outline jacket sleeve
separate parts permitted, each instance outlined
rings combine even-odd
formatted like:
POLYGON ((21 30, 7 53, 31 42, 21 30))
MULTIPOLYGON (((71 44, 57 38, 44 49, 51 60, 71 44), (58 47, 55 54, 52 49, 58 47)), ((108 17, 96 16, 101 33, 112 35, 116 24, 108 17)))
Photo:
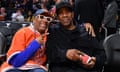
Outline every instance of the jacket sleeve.
MULTIPOLYGON (((63 44, 58 44, 57 41, 59 42, 56 38, 56 37, 53 31, 51 32, 50 33, 47 38, 46 47, 46 52, 47 50, 46 54, 47 53, 48 62, 60 63, 66 61, 67 60, 66 57, 66 48, 64 48, 63 44)), ((50 31, 50 30, 49 29, 49 31, 50 31)))
POLYGON ((94 37, 92 41, 93 42, 91 42, 93 46, 94 50, 93 51, 93 56, 96 57, 96 62, 95 66, 96 68, 100 68, 104 66, 106 60, 106 56, 105 51, 101 44, 102 43, 99 43, 94 37))
POLYGON ((35 40, 33 40, 26 48, 25 50, 15 55, 9 60, 9 64, 13 65, 15 67, 19 67, 23 65, 24 65, 25 62, 33 56, 36 51, 40 48, 40 44, 35 40))
POLYGON ((114 1, 109 4, 108 5, 105 11, 104 18, 102 23, 106 25, 110 22, 108 21, 111 21, 114 17, 115 19, 114 15, 115 17, 117 13, 117 7, 118 9, 117 4, 118 3, 115 3, 114 1))

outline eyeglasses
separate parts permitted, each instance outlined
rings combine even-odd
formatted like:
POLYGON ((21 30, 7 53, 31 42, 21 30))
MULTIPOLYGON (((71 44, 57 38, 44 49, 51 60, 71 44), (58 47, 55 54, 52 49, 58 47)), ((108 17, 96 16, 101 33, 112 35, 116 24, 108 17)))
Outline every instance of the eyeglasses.
POLYGON ((49 17, 42 15, 37 15, 36 17, 40 19, 45 19, 49 22, 51 22, 53 19, 50 17, 49 17))

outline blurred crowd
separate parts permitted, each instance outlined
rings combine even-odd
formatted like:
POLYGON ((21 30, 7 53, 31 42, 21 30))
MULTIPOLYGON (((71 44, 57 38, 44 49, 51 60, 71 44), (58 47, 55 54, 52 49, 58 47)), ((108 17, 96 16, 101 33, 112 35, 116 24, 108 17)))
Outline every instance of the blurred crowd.
MULTIPOLYGON (((48 10, 50 10, 54 5, 60 1, 61 0, 0 0, 0 21, 9 21, 7 20, 18 21, 22 22, 25 21, 32 21, 32 14, 34 14, 34 12, 38 9, 44 8, 48 10)), ((67 0, 72 3, 70 4, 73 4, 73 1, 75 0, 67 0)))
MULTIPOLYGON (((54 7, 55 4, 58 3, 60 3, 58 2, 62 0, 0 0, 0 21, 1 21, 5 20, 3 21, 9 20, 16 21, 15 16, 17 19, 17 21, 31 21, 32 19, 32 15, 37 9, 44 8, 48 10, 49 10, 54 7)), ((74 7, 74 4, 75 0, 65 0, 63 1, 67 1, 70 2, 74 7)), ((103 1, 103 5, 105 6, 105 3, 109 0, 101 0, 103 1)))
MULTIPOLYGON (((40 8, 46 9, 50 11, 55 12, 55 5, 61 1, 64 1, 71 2, 69 3, 75 7, 75 0, 0 0, 0 21, 10 21, 25 22, 32 22, 33 18, 33 16, 34 12, 38 9, 42 9, 40 8)), ((111 0, 99 0, 102 2, 103 6, 104 9, 102 10, 105 10, 108 4, 111 0)), ((120 1, 119 0, 115 0, 118 1, 119 1, 118 3, 117 1, 118 5, 118 9, 119 7, 118 11, 118 15, 117 19, 119 23, 120 22, 119 15, 120 17, 120 1)), ((86 6, 87 4, 90 9, 89 3, 86 3, 86 6)), ((91 12, 87 13, 88 14, 91 12)), ((81 20, 83 21, 82 18, 81 20)), ((82 11, 84 11, 83 9, 82 11)), ((77 3, 77 0, 76 1, 77 3)), ((95 13, 95 10, 94 11, 95 13)))

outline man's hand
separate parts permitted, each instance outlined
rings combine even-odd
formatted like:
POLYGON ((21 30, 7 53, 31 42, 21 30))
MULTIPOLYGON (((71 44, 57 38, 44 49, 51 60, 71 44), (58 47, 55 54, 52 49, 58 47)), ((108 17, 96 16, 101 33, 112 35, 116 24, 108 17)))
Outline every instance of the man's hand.
POLYGON ((66 57, 70 60, 75 61, 79 61, 80 59, 80 55, 82 52, 76 49, 68 49, 66 55, 66 57))
POLYGON ((43 34, 39 37, 35 39, 42 45, 46 42, 44 42, 44 37, 50 33, 45 33, 43 34))
POLYGON ((94 67, 96 62, 96 58, 95 57, 91 57, 91 61, 90 59, 89 63, 83 64, 85 68, 89 69, 94 67))
POLYGON ((92 37, 95 37, 96 36, 94 30, 93 26, 89 23, 85 23, 84 25, 87 32, 90 32, 88 33, 92 35, 92 37))

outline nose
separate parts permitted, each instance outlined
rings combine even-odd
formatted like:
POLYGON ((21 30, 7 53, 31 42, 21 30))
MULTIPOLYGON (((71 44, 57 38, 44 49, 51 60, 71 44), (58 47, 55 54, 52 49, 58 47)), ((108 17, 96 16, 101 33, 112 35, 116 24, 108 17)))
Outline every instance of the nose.
POLYGON ((45 19, 42 19, 40 22, 44 24, 47 24, 49 22, 45 19))
POLYGON ((63 13, 63 16, 67 16, 67 14, 65 13, 63 13))

